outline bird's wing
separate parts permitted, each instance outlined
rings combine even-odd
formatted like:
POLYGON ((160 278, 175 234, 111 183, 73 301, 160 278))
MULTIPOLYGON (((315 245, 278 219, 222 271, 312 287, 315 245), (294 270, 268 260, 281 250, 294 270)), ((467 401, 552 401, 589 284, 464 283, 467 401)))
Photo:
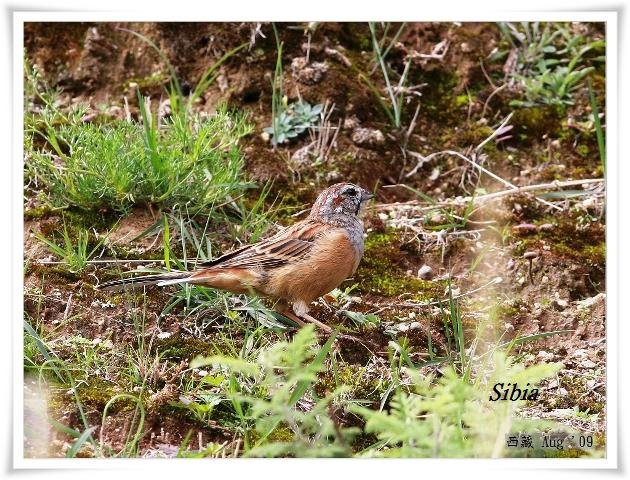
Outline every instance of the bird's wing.
POLYGON ((270 238, 255 244, 249 245, 228 253, 214 260, 198 264, 198 268, 254 268, 258 267, 268 269, 277 268, 304 257, 309 254, 317 238, 324 234, 331 226, 312 220, 304 220, 282 231, 270 238))

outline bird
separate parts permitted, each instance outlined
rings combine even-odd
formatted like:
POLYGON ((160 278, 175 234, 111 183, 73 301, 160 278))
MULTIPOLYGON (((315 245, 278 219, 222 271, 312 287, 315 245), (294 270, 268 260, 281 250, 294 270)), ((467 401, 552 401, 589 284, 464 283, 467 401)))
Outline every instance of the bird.
POLYGON ((186 284, 200 285, 239 294, 253 294, 275 300, 274 309, 300 326, 312 323, 326 332, 332 332, 331 328, 309 314, 309 305, 318 298, 327 294, 356 272, 364 251, 364 228, 361 215, 368 201, 375 196, 370 191, 351 183, 337 183, 322 191, 314 203, 307 218, 283 229, 267 239, 235 249, 213 260, 201 262, 192 271, 171 271, 166 273, 124 278, 100 284, 100 288, 109 289, 128 285, 132 286, 186 284))

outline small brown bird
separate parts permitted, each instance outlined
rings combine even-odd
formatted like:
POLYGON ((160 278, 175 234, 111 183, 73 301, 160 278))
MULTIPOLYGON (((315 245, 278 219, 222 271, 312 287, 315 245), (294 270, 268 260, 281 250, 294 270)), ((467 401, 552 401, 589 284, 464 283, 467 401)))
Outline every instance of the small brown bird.
POLYGON ((364 250, 363 224, 359 217, 364 206, 374 195, 359 186, 349 183, 338 183, 320 193, 307 218, 260 242, 242 247, 213 260, 198 264, 194 272, 180 271, 117 280, 100 285, 104 288, 129 284, 136 286, 156 284, 160 286, 183 283, 196 284, 237 293, 253 293, 277 300, 276 310, 300 325, 304 325, 306 320, 329 332, 330 328, 308 314, 311 302, 333 290, 356 271, 364 250))

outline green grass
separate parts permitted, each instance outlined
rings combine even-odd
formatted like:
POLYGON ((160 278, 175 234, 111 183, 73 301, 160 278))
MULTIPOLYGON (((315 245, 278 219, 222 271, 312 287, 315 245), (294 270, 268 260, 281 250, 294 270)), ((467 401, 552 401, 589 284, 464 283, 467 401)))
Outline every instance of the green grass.
POLYGON ((411 58, 405 64, 404 70, 400 77, 397 85, 393 84, 392 73, 392 69, 387 66, 385 62, 386 57, 405 25, 403 23, 387 48, 383 49, 385 43, 387 39, 387 30, 385 30, 381 38, 377 38, 376 25, 374 22, 369 22, 373 52, 377 63, 380 69, 385 84, 387 95, 387 100, 382 99, 381 95, 378 89, 370 79, 368 75, 361 73, 359 76, 367 85, 374 94, 395 129, 402 128, 403 105, 406 97, 404 88, 407 82, 411 65, 411 58))
MULTIPOLYGON (((139 120, 114 120, 107 123, 85 123, 82 119, 87 109, 82 106, 71 107, 68 111, 62 111, 56 104, 59 92, 48 88, 34 67, 26 65, 27 99, 36 111, 25 116, 25 179, 38 187, 43 201, 56 208, 72 206, 87 210, 107 209, 117 212, 128 212, 134 204, 152 204, 166 208, 186 206, 197 211, 240 194, 253 185, 243 178, 243 158, 239 146, 239 140, 253 131, 244 115, 231 110, 224 105, 208 116, 193 112, 190 103, 184 103, 173 88, 169 95, 172 106, 171 116, 157 117, 157 105, 152 105, 149 99, 138 94, 139 120)), ((203 82, 207 87, 208 78, 204 77, 203 82)))
POLYGON ((52 240, 47 238, 40 234, 34 234, 38 239, 45 244, 49 251, 61 259, 66 265, 71 273, 81 273, 87 266, 89 260, 102 245, 106 238, 105 237, 98 241, 92 249, 88 248, 90 237, 89 231, 84 230, 80 230, 77 235, 76 242, 72 239, 68 231, 65 221, 62 236, 63 244, 58 244, 52 240))

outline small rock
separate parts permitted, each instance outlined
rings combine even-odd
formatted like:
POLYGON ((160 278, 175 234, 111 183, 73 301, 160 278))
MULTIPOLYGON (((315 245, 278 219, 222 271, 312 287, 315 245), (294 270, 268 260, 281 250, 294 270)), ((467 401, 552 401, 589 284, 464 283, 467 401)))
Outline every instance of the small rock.
POLYGON ((532 224, 523 223, 512 227, 513 232, 517 234, 528 234, 535 233, 538 231, 538 227, 536 225, 532 224))
POLYGON ((409 325, 409 329, 412 330, 419 330, 421 329, 421 325, 420 322, 414 321, 409 325))
POLYGON ((341 175, 338 171, 334 170, 330 170, 332 171, 327 172, 325 176, 326 181, 330 183, 339 181, 341 179, 341 175))
POLYGON ((600 293, 593 297, 587 298, 578 302, 577 303, 579 308, 589 308, 596 304, 605 302, 606 295, 604 293, 600 293))
POLYGON ((567 300, 561 299, 554 299, 553 302, 554 307, 558 308, 557 309, 562 311, 568 307, 569 303, 567 300))
POLYGON ((588 352, 584 349, 575 349, 571 355, 571 356, 577 358, 586 359, 588 356, 588 352))
POLYGON ((403 323, 399 324, 398 327, 397 327, 399 331, 404 332, 408 331, 410 327, 409 324, 408 324, 403 323))
POLYGON ((383 134, 380 130, 367 128, 354 128, 352 135, 352 140, 356 145, 361 146, 365 146, 372 147, 384 144, 385 142, 385 138, 383 134))
POLYGON ((436 213, 429 219, 430 223, 435 224, 439 224, 444 223, 445 219, 444 215, 440 214, 441 213, 436 213))
MULTIPOLYGON (((553 353, 542 350, 540 351, 539 351, 536 357, 537 360, 545 362, 549 362, 553 360, 554 356, 554 354, 553 353)), ((556 387, 557 385, 557 380, 556 382, 556 387)))
POLYGON ((549 223, 544 223, 546 224, 542 224, 538 227, 540 231, 549 231, 554 229, 555 227, 553 224, 549 223))
POLYGON ((157 338, 160 339, 166 339, 172 336, 172 333, 168 332, 162 332, 158 334, 157 333, 157 338))
POLYGON ((270 134, 267 132, 262 132, 260 136, 264 142, 269 142, 270 138, 270 134))
POLYGON ((535 251, 528 251, 524 253, 523 256, 526 259, 533 259, 538 257, 539 255, 539 253, 535 251))
POLYGON ((510 258, 507 263, 507 266, 506 266, 508 270, 512 270, 515 266, 516 264, 514 260, 510 258))
POLYGON ((294 152, 290 159, 290 163, 292 168, 296 170, 301 170, 310 165, 310 147, 311 146, 307 145, 294 152))
POLYGON ((580 363, 580 366, 583 368, 591 369, 595 367, 596 367, 596 363, 588 359, 586 359, 580 363))
POLYGON ((434 277, 433 276, 433 269, 430 266, 426 265, 426 264, 419 268, 417 276, 424 280, 429 280, 434 277))
POLYGON ((357 128, 359 125, 359 119, 355 116, 350 116, 352 117, 347 117, 344 121, 343 127, 349 130, 357 128))
POLYGON ((300 83, 308 85, 313 85, 320 82, 328 71, 328 67, 325 63, 317 62, 308 63, 305 57, 297 57, 292 60, 291 67, 292 76, 300 83))
POLYGON ((469 53, 472 51, 472 47, 466 42, 464 42, 460 44, 460 48, 463 53, 469 53))
POLYGON ((561 387, 560 387, 557 392, 559 393, 557 394, 561 396, 565 396, 569 393, 568 392, 565 388, 561 387))

